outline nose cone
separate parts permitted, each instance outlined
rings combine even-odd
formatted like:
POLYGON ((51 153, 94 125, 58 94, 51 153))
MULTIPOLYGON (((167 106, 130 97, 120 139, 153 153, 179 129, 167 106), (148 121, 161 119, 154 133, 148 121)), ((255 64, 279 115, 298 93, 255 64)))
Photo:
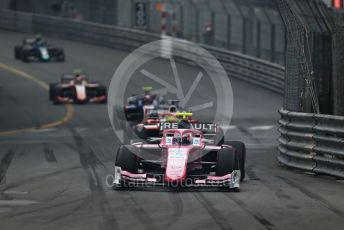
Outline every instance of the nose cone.
POLYGON ((168 154, 167 165, 165 175, 165 181, 169 183, 174 182, 181 182, 185 180, 186 176, 186 169, 188 157, 188 149, 186 148, 178 147, 168 148, 168 154))
POLYGON ((84 85, 80 84, 81 85, 75 85, 76 90, 77 100, 83 102, 81 101, 86 101, 87 98, 86 93, 86 87, 84 85))

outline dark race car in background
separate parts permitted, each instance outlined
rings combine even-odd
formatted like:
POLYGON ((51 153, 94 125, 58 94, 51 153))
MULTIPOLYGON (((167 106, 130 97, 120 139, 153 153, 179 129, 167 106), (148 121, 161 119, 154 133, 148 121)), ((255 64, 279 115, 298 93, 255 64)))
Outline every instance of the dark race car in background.
POLYGON ((65 57, 64 50, 61 48, 55 46, 44 41, 37 42, 35 38, 27 38, 23 40, 23 44, 21 45, 15 46, 14 53, 14 55, 15 59, 19 59, 23 61, 24 62, 37 61, 46 62, 50 61, 63 62, 65 61, 65 57))
POLYGON ((152 87, 143 87, 144 93, 139 95, 134 95, 128 98, 127 102, 124 106, 124 110, 125 116, 126 121, 140 123, 144 118, 144 117, 146 110, 156 109, 161 110, 168 110, 172 104, 173 106, 175 102, 176 101, 170 100, 172 101, 164 101, 162 97, 151 93, 152 89, 152 87))
POLYGON ((61 103, 79 103, 81 104, 90 102, 97 103, 107 103, 107 88, 99 83, 97 82, 89 82, 87 75, 81 75, 77 77, 71 74, 65 74, 61 76, 60 82, 56 83, 51 83, 49 87, 49 99, 56 104, 61 103))

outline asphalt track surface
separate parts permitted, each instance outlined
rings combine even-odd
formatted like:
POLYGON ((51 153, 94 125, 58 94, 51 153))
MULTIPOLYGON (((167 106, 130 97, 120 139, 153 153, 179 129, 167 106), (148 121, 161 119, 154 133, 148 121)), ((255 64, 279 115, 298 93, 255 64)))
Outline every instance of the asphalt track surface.
MULTIPOLYGON (((56 80, 61 73, 70 71, 74 68, 81 68, 95 79, 108 85, 116 68, 127 54, 123 52, 95 46, 54 39, 48 39, 65 48, 67 59, 66 63, 24 63, 13 60, 13 47, 27 35, 16 33, 0 31, 0 133, 0 229, 4 230, 35 229, 81 229, 86 230, 107 229, 340 229, 344 224, 344 203, 342 182, 330 177, 311 175, 279 166, 276 161, 277 130, 278 109, 282 103, 282 98, 276 94, 231 78, 235 101, 233 121, 227 138, 245 141, 247 145, 247 174, 240 193, 233 193, 198 190, 173 192, 159 189, 144 191, 113 191, 107 187, 105 181, 106 175, 111 174, 116 152, 119 143, 111 128, 105 105, 76 105, 71 108, 62 105, 56 106, 49 102, 45 87, 22 76, 17 72, 9 71, 9 67, 22 71, 40 81, 48 83, 56 80), (69 117, 63 120, 69 111, 69 117)), ((193 67, 177 64, 181 74, 194 72, 193 67)))

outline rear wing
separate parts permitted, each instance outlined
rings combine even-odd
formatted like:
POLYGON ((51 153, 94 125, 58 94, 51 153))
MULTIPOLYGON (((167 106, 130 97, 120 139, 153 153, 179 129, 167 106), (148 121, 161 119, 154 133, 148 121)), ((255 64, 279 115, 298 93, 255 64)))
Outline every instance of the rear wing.
POLYGON ((168 103, 171 105, 178 105, 180 101, 181 100, 168 100, 168 103))
MULTIPOLYGON (((218 125, 215 123, 190 123, 190 128, 187 129, 200 130, 204 135, 214 135, 217 133, 218 129, 218 125)), ((180 123, 164 122, 162 123, 160 123, 160 131, 171 129, 179 129, 180 127, 180 123)), ((182 127, 185 128, 187 127, 182 127)))
MULTIPOLYGON (((62 74, 60 78, 62 82, 63 81, 70 81, 75 79, 75 75, 73 74, 62 74)), ((84 74, 80 74, 80 78, 81 77, 86 80, 88 80, 88 75, 84 74)))
POLYGON ((61 80, 73 80, 75 78, 74 75, 70 74, 62 74, 61 76, 61 80))

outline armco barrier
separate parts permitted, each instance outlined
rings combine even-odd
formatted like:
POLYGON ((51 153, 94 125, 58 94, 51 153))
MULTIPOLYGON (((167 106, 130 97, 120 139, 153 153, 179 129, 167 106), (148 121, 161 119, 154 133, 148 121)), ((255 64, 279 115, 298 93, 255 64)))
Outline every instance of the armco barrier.
MULTIPOLYGON (((33 33, 42 33, 42 34, 80 42, 85 42, 108 47, 129 51, 133 50, 138 47, 149 42, 161 39, 159 35, 131 29, 88 22, 67 19, 55 17, 18 12, 7 10, 0 10, 0 29, 5 29, 15 31, 33 33)), ((261 86, 281 94, 283 93, 284 85, 284 67, 279 65, 256 58, 245 55, 239 53, 204 45, 203 47, 212 53, 221 63, 230 76, 261 86)), ((188 43, 186 40, 174 39, 175 42, 188 43)))
POLYGON ((279 121, 280 126, 279 130, 281 135, 279 139, 279 150, 278 161, 287 166, 316 173, 330 175, 338 177, 344 177, 344 117, 326 115, 303 113, 290 112, 285 110, 280 110, 281 118, 279 121))

